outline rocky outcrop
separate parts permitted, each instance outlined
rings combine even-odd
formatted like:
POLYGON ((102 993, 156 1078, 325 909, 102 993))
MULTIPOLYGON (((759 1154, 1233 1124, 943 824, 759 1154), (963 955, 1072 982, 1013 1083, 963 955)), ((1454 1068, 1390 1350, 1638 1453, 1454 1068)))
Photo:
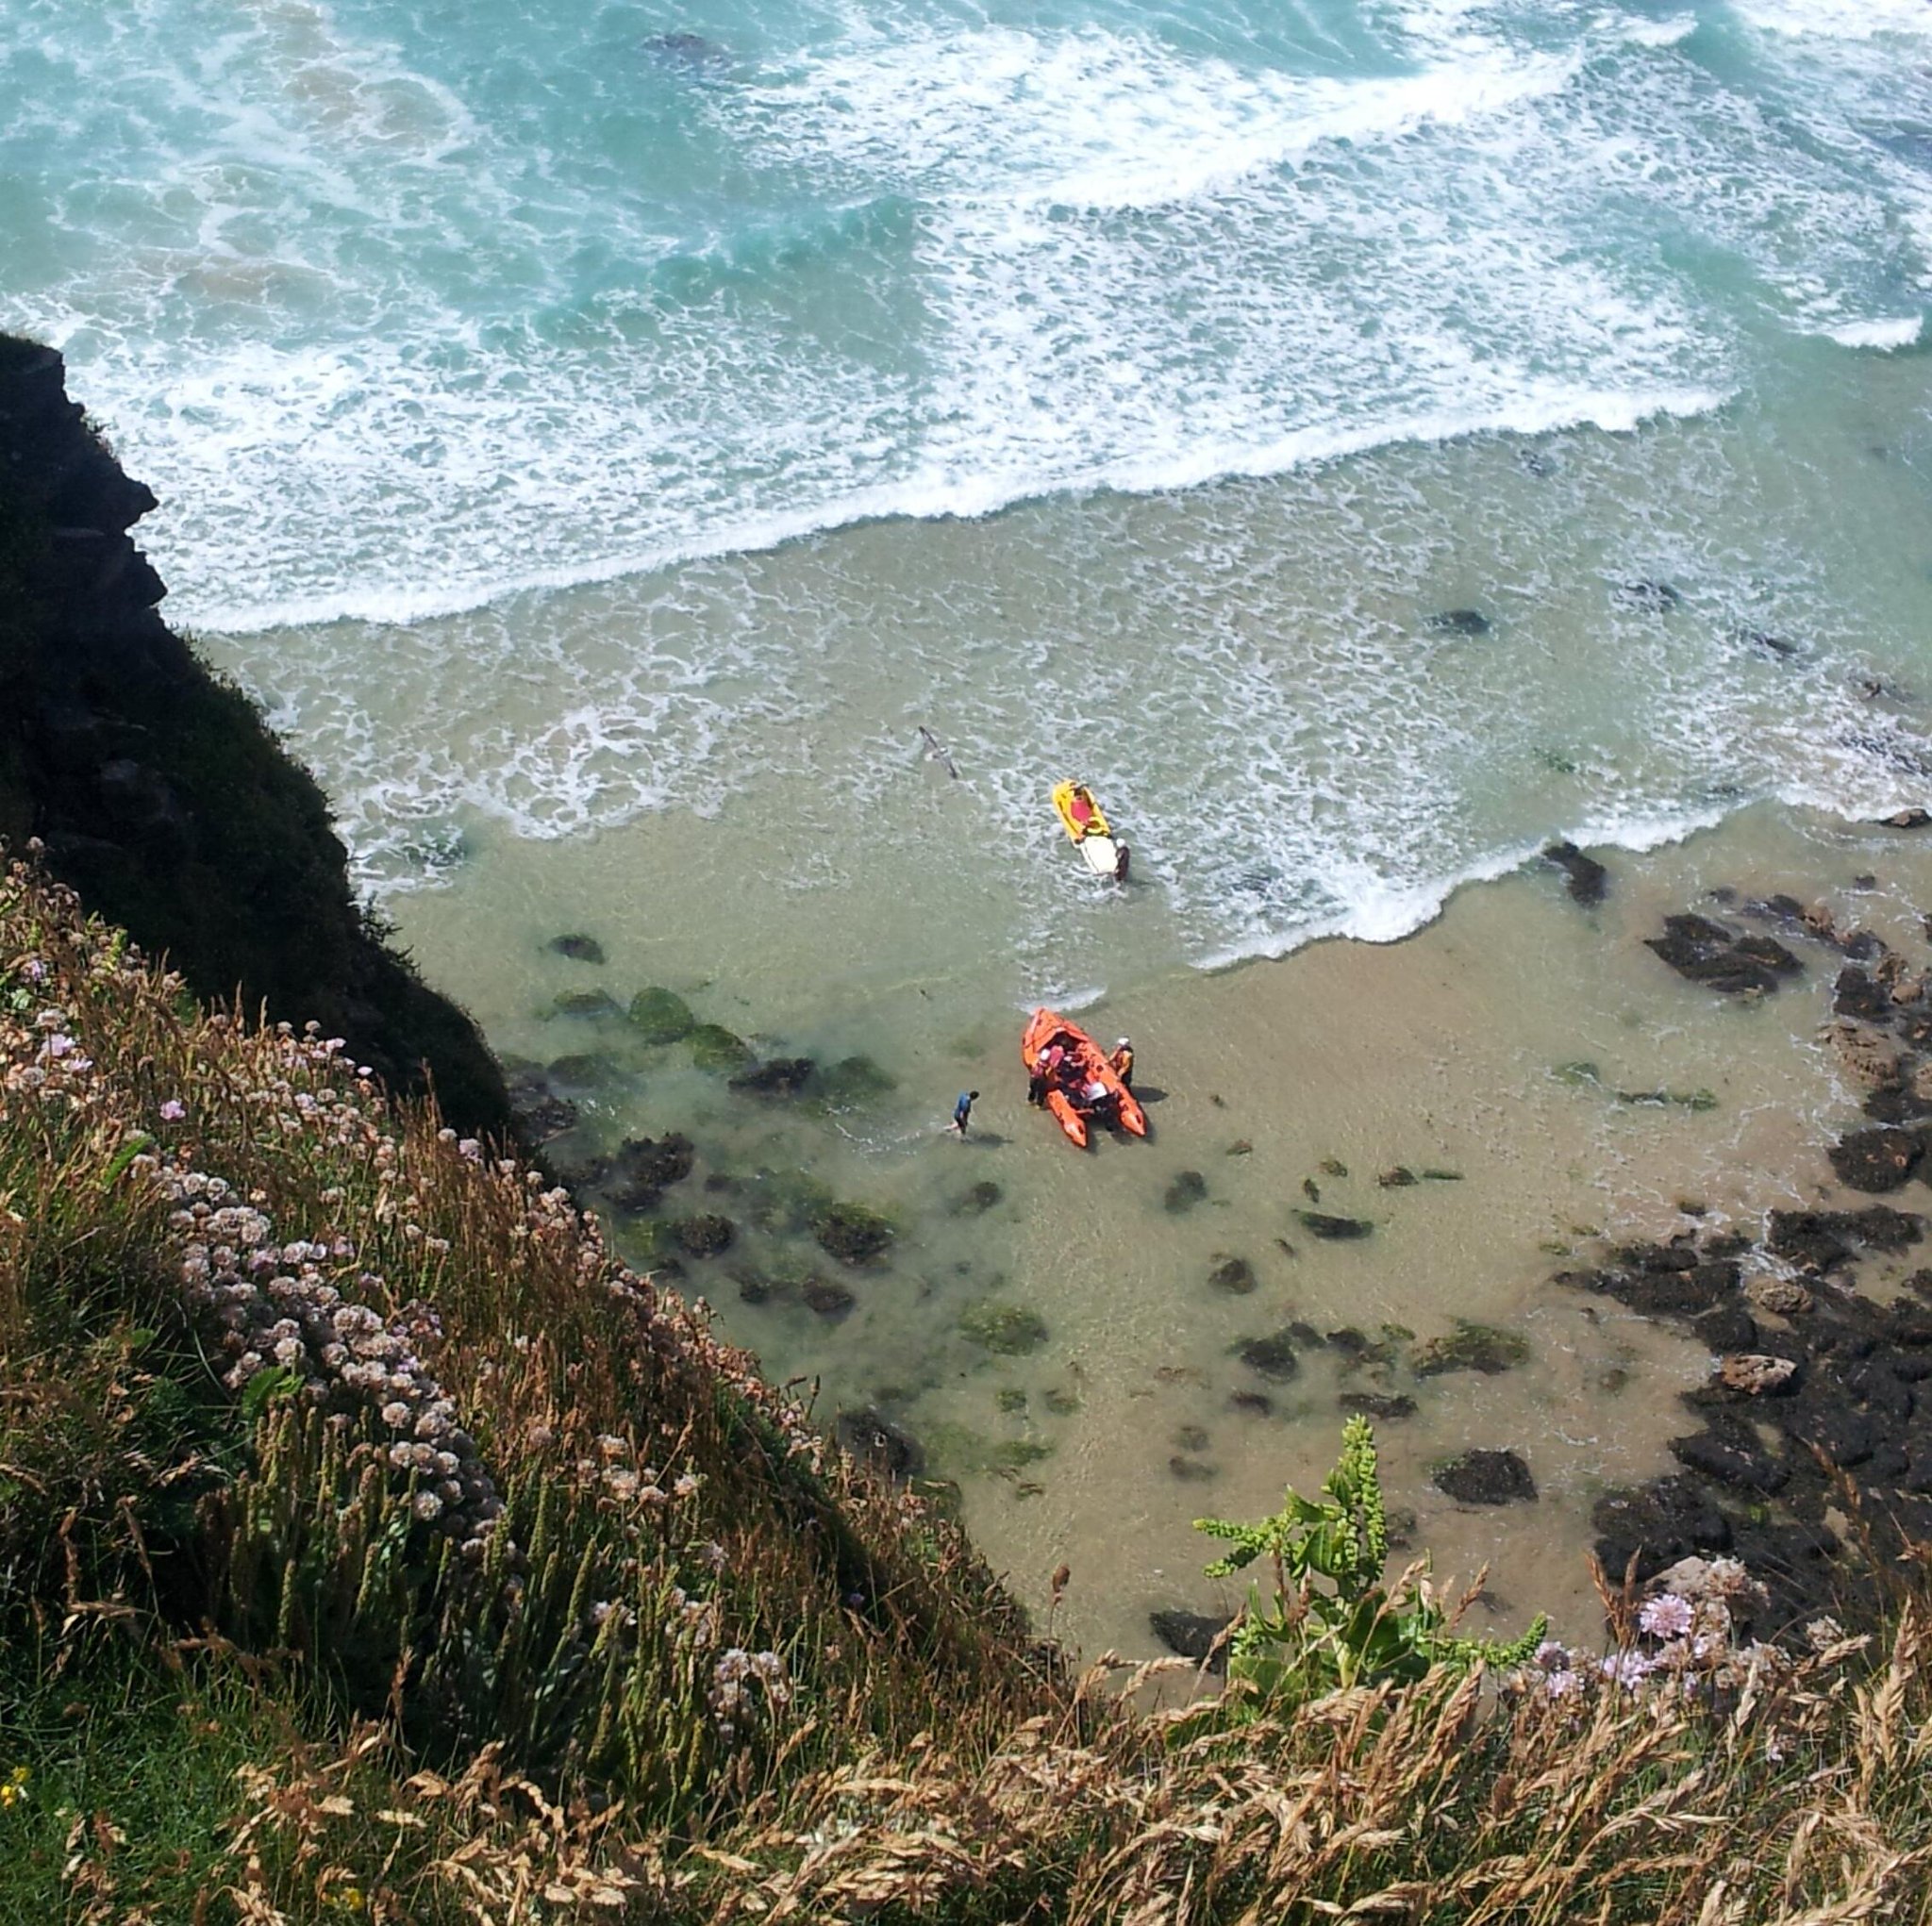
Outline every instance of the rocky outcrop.
POLYGON ((0 335, 0 838, 18 847, 39 838, 48 868, 151 954, 164 955, 203 999, 296 1022, 316 1020, 400 1092, 433 1088, 448 1121, 468 1132, 507 1132, 511 1115, 502 1075, 469 1018, 425 985, 357 905, 323 791, 275 739, 247 697, 214 677, 156 612, 166 587, 126 533, 157 502, 147 487, 127 477, 67 395, 61 357, 34 343, 0 335))

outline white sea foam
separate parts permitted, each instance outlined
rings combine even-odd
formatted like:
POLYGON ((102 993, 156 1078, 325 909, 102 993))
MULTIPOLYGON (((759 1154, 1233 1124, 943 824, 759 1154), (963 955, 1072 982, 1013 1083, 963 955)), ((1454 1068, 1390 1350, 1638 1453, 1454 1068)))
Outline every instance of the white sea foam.
POLYGON ((1752 26, 1768 33, 1786 37, 1862 41, 1885 35, 1921 35, 1932 33, 1932 7, 1927 0, 1728 0, 1731 11, 1752 26))
POLYGON ((1892 351, 1917 344, 1924 331, 1924 315, 1875 319, 1844 324, 1827 330, 1830 339, 1840 345, 1850 348, 1892 351))

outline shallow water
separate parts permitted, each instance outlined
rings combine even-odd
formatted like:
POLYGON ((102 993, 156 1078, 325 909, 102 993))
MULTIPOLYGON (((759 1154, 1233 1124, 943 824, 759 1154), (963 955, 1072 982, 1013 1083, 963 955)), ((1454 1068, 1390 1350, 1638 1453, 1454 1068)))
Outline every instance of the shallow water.
POLYGON ((1690 1427, 1674 1399, 1709 1368, 1690 1341, 1547 1281, 1615 1238, 1727 1221, 1824 1193, 1824 1133, 1857 1111, 1816 1038, 1839 957, 1804 941, 1806 979, 1759 1004, 1731 1004, 1681 983, 1641 946, 1665 915, 1720 886, 1824 899, 1916 954, 1925 947, 1916 905, 1932 901, 1932 846, 1803 812, 1759 809, 1680 845, 1614 864, 1608 902, 1586 912, 1543 866, 1458 893, 1440 921, 1400 945, 1338 940, 1217 973, 1157 972, 1086 1013, 1097 1036, 1134 1035, 1153 1135, 1074 1153, 1024 1099, 1017 1016, 972 956, 947 975, 867 967, 839 919, 774 908, 740 869, 754 852, 719 822, 631 828, 550 848, 510 840, 438 893, 402 898, 403 931, 434 978, 468 998, 501 1048, 538 1060, 601 1052, 622 1077, 583 1101, 586 1122, 555 1146, 565 1161, 633 1131, 688 1130, 700 1162, 661 1212, 723 1211, 740 1226, 730 1253, 690 1265, 684 1287, 711 1300, 727 1333, 834 1413, 874 1407, 923 1440, 931 1475, 958 1481, 975 1540, 1036 1606, 1062 1559, 1074 1573, 1058 1625, 1086 1649, 1147 1650, 1149 1608, 1217 1605, 1191 1519, 1271 1510, 1283 1482, 1318 1483, 1336 1447, 1345 1389, 1414 1397, 1415 1416, 1379 1424, 1392 1504, 1417 1514, 1413 1541, 1463 1579, 1492 1564, 1495 1623, 1519 1627, 1539 1607, 1589 1636, 1588 1507, 1604 1487, 1667 1469, 1666 1437, 1690 1427), (661 983, 773 1054, 872 1054, 899 1088, 845 1109, 751 1097, 692 1068, 685 1047, 642 1048, 624 1022, 545 1013, 555 994, 603 984, 623 997, 661 983), (893 1217, 902 1233, 886 1264, 845 1271, 803 1234, 757 1230, 799 1174, 893 1217), (1430 1464, 1471 1445, 1520 1450, 1542 1493, 1536 1506, 1491 1513, 1453 1505, 1427 1483, 1430 1464), (1416 1375, 1416 1350, 1466 1318, 1525 1338, 1528 1361, 1500 1374, 1416 1375), (1407 1328, 1383 1365, 1297 1340, 1294 1376, 1272 1382, 1230 1353, 1293 1321, 1386 1343, 1385 1325, 1407 1328), (1045 1340, 1022 1355, 991 1353, 961 1329, 988 1305, 1034 1313, 1045 1340), (1374 1221, 1360 1242, 1324 1243, 1299 1223, 1307 1179, 1324 1211, 1374 1221), (856 1306, 829 1321, 797 1300, 806 1275, 844 1285, 856 1306), (548 938, 581 926, 607 947, 601 969, 547 954, 548 938), (943 1129, 956 1088, 983 1091, 963 1143, 943 1129), (1249 1264, 1255 1287, 1236 1296, 1209 1281, 1228 1256, 1249 1264), (1197 1171, 1206 1195, 1182 1210, 1164 1207, 1170 1185, 1197 1171), (1376 1180, 1396 1167, 1457 1174, 1390 1188, 1376 1180), (768 1302, 744 1302, 743 1276, 782 1283, 768 1302), (677 846, 660 872, 646 867, 654 834, 677 846), (1272 1412, 1236 1407, 1232 1393, 1264 1393, 1272 1412), (981 1212, 967 1193, 990 1181, 1000 1196, 981 1212))

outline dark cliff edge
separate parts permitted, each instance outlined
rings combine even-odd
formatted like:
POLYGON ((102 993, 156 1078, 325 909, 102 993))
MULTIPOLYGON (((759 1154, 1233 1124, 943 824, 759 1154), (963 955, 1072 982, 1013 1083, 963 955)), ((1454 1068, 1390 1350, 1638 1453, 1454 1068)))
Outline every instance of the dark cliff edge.
POLYGON ((68 395, 60 355, 37 343, 0 334, 0 838, 19 847, 39 837, 48 867, 93 909, 171 963, 205 1001, 266 1006, 274 1020, 318 1021, 400 1092, 432 1088, 449 1122, 468 1132, 508 1134, 511 1116, 502 1075, 473 1022, 383 942, 357 904, 325 796, 309 773, 282 748, 246 695, 217 679, 156 612, 166 587, 126 533, 157 498, 125 473, 68 395))

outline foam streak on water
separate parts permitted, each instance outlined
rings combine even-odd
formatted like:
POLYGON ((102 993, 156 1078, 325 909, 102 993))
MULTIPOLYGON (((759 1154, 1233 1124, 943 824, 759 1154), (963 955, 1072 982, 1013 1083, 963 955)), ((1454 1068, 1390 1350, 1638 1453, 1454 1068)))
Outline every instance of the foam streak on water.
POLYGON ((175 602, 323 771, 372 886, 407 887, 495 833, 556 838, 671 809, 747 812, 759 835, 798 832, 784 888, 848 888, 875 855, 914 722, 937 720, 967 769, 977 838, 1021 873, 1013 942, 1027 984, 1092 982, 1054 907, 1038 796, 1073 750, 1125 813, 1185 956, 1208 961, 1341 931, 1384 938, 1415 926, 1457 879, 1496 873, 1554 834, 1639 843, 1766 795, 1862 811, 1914 799, 1931 766, 1920 711, 1925 310, 1932 226, 1932 9, 1918 4, 1522 0, 1060 1, 1043 8, 946 0, 601 0, 577 9, 533 0, 19 0, 0 84, 2 316, 66 345, 75 388, 168 502, 148 533, 175 602), (1481 638, 1428 623, 1461 606, 1490 619, 1481 638))

